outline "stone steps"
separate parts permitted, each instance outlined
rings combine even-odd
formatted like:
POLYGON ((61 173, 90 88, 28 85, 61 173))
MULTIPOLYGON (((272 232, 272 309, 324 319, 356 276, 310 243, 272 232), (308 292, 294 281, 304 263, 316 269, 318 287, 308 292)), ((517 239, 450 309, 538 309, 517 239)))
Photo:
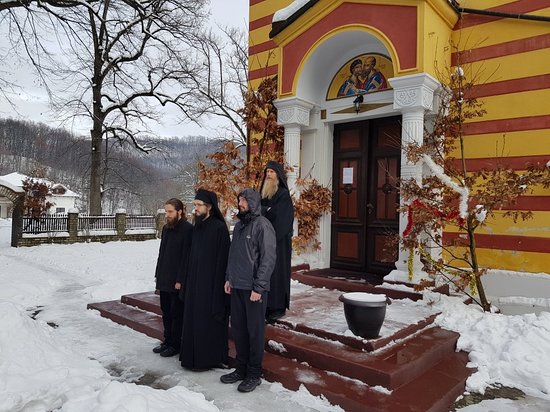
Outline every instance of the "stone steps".
POLYGON ((388 349, 375 354, 370 353, 324 339, 276 327, 267 327, 266 332, 267 350, 275 354, 292 359, 297 359, 319 369, 328 370, 352 379, 357 379, 371 386, 380 385, 392 390, 415 379, 434 366, 448 353, 453 353, 458 336, 457 334, 437 328, 429 328, 399 345, 392 345, 388 349), (281 344, 285 351, 277 351, 281 344))
MULTIPOLYGON (((297 390, 302 384, 314 395, 324 395, 331 403, 339 405, 347 411, 446 411, 458 396, 463 393, 466 379, 472 371, 466 367, 468 356, 464 353, 455 353, 457 334, 430 325, 434 319, 427 319, 416 325, 411 325, 388 338, 365 341, 351 338, 341 341, 331 339, 331 334, 299 324, 290 325, 283 320, 266 327, 266 349, 264 361, 264 376, 266 380, 280 383, 287 388, 297 390), (369 342, 378 342, 378 346, 369 346, 369 342), (372 388, 376 386, 386 388, 381 391, 372 388), (393 340, 399 343, 387 344, 393 340)), ((121 300, 91 304, 87 308, 97 310, 105 317, 157 339, 162 339, 162 322, 160 314, 159 297, 152 292, 121 296, 121 300)), ((234 357, 234 347, 230 341, 230 356, 234 357)))

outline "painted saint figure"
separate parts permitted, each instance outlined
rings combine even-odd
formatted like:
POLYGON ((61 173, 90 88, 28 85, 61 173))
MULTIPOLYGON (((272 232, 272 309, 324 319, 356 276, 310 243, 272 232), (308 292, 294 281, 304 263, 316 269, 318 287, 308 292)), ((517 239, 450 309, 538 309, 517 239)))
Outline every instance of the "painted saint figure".
POLYGON ((362 67, 362 70, 359 76, 359 82, 357 87, 367 92, 386 89, 388 86, 385 78, 383 74, 375 67, 377 62, 375 57, 370 56, 365 59, 365 62, 362 67))

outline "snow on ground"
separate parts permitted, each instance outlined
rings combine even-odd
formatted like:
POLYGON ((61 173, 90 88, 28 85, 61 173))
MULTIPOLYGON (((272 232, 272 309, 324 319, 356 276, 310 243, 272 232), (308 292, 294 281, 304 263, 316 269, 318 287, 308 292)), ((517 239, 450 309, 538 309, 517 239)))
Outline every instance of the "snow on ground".
MULTIPOLYGON (((159 241, 97 243, 66 245, 46 245, 29 248, 10 248, 10 223, 0 218, 0 365, 0 412, 76 411, 126 411, 130 412, 169 411, 259 411, 339 411, 322 398, 314 397, 303 388, 295 392, 284 389, 281 384, 264 382, 252 394, 242 394, 236 391, 236 386, 219 384, 219 376, 227 371, 190 372, 182 369, 175 358, 162 358, 152 353, 156 340, 100 317, 97 312, 86 310, 87 303, 117 299, 123 294, 153 290, 153 274, 159 241)), ((464 411, 509 411, 550 410, 550 353, 547 349, 550 341, 550 314, 544 310, 540 314, 508 315, 483 313, 475 306, 465 306, 460 299, 427 293, 427 312, 442 312, 436 321, 442 327, 459 332, 458 348, 470 352, 470 365, 479 369, 467 380, 467 389, 472 392, 482 392, 490 385, 499 384, 518 388, 531 396, 518 401, 504 399, 486 400, 476 405, 465 407, 464 411)))
POLYGON ((264 382, 252 394, 240 394, 234 386, 219 383, 219 376, 228 371, 219 369, 205 372, 192 372, 182 369, 176 358, 162 358, 150 351, 158 342, 154 339, 100 317, 96 311, 87 310, 86 305, 91 302, 119 299, 122 294, 153 290, 154 286, 153 274, 159 245, 159 241, 97 243, 66 245, 46 245, 29 248, 10 248, 10 222, 0 219, 0 353, 0 412, 43 412, 52 410, 82 412, 214 411, 330 411, 340 410, 321 398, 314 397, 303 388, 295 392, 285 390, 281 384, 264 382))
POLYGON ((461 334, 456 347, 469 353, 470 366, 479 369, 467 381, 467 391, 483 393, 488 386, 498 384, 517 388, 530 395, 550 400, 550 353, 547 346, 550 341, 550 312, 543 312, 539 314, 509 315, 482 312, 478 306, 466 306, 458 299, 434 293, 426 293, 424 299, 432 302, 435 308, 442 312, 436 320, 436 324, 446 329, 453 330, 461 334))

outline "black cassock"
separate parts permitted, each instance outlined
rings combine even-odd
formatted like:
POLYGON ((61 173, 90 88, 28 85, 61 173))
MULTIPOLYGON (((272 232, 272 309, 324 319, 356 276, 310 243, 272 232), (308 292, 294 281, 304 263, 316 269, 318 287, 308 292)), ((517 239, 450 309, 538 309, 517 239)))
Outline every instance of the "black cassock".
POLYGON ((206 369, 215 367, 222 363, 226 364, 228 359, 228 332, 229 298, 224 292, 225 273, 230 243, 229 233, 225 222, 211 215, 207 220, 196 223, 193 229, 193 235, 187 275, 182 284, 185 304, 184 311, 182 346, 180 354, 181 365, 186 368, 193 369, 206 369))
MULTIPOLYGON (((289 191, 285 186, 280 184, 279 188, 275 194, 271 199, 263 198, 261 202, 263 214, 272 224, 276 234, 276 260, 275 267, 270 280, 270 290, 268 296, 268 312, 289 309, 290 293, 291 267, 291 256, 292 250, 291 246, 293 230, 294 210, 289 191)), ((283 181, 281 177, 279 182, 283 181)))

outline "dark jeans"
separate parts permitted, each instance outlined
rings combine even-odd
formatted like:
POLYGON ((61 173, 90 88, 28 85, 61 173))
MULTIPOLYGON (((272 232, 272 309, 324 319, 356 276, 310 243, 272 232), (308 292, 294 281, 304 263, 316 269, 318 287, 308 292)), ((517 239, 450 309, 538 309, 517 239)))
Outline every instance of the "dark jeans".
POLYGON ((261 301, 257 302, 250 301, 251 290, 232 289, 231 296, 231 331, 236 347, 236 353, 237 370, 245 376, 255 378, 259 378, 262 373, 262 365, 264 350, 265 314, 267 303, 267 293, 263 293, 261 301))
POLYGON ((164 343, 169 346, 173 347, 179 351, 181 346, 183 321, 184 303, 179 299, 178 294, 180 292, 166 292, 160 291, 160 302, 162 313, 162 317, 164 329, 164 343))

